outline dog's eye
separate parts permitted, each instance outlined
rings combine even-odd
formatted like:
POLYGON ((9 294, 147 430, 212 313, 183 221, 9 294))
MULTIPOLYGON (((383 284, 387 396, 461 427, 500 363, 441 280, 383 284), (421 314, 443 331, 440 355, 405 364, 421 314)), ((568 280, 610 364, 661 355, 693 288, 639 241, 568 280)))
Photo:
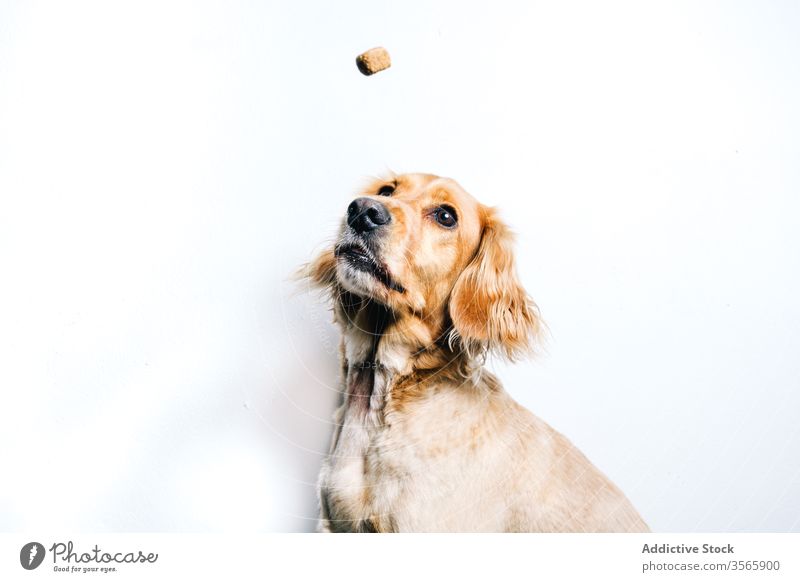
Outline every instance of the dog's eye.
POLYGON ((454 228, 457 222, 457 217, 455 211, 449 207, 439 207, 433 212, 434 220, 442 226, 448 228, 454 228))
POLYGON ((382 196, 390 196, 394 193, 395 189, 395 185, 388 184, 383 186, 378 190, 377 195, 382 196))

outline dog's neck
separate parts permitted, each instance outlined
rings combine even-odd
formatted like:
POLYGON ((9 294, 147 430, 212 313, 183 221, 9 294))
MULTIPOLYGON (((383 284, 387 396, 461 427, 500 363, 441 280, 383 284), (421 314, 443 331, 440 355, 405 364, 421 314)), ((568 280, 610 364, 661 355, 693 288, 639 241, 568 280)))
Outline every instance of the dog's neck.
POLYGON ((347 293, 339 295, 336 314, 343 333, 343 370, 345 377, 345 397, 348 410, 378 422, 382 421, 382 415, 388 400, 407 384, 417 390, 426 377, 433 372, 439 374, 456 373, 463 376, 470 363, 462 353, 453 351, 443 338, 443 323, 430 318, 409 314, 398 315, 380 304, 347 293))

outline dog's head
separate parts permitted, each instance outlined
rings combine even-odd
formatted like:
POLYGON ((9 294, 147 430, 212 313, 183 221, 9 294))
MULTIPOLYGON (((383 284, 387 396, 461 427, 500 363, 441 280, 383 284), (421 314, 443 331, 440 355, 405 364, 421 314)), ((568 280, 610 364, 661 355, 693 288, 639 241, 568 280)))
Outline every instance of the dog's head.
POLYGON ((425 174, 405 174, 373 182, 348 205, 338 241, 308 266, 307 273, 317 284, 331 288, 340 299, 343 293, 380 304, 390 311, 396 321, 411 318, 427 330, 427 337, 447 340, 450 346, 468 352, 493 350, 512 359, 527 350, 539 324, 537 309, 517 278, 512 250, 512 235, 493 210, 479 203, 453 180, 425 174))

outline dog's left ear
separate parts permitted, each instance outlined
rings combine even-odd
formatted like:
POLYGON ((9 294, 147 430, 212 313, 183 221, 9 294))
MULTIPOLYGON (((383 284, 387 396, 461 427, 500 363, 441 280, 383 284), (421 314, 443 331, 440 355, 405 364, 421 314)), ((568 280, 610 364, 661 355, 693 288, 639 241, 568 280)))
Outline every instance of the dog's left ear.
POLYGON ((302 266, 298 274, 299 279, 309 279, 314 286, 321 288, 331 288, 335 285, 336 279, 336 258, 333 249, 329 248, 321 252, 310 262, 302 266))
POLYGON ((513 256, 513 236, 509 229, 498 219, 493 210, 486 210, 481 241, 476 255, 459 277, 451 294, 449 308, 454 334, 453 339, 460 342, 464 349, 471 351, 476 347, 497 353, 512 361, 532 350, 533 341, 538 333, 540 325, 538 309, 519 281, 513 256))

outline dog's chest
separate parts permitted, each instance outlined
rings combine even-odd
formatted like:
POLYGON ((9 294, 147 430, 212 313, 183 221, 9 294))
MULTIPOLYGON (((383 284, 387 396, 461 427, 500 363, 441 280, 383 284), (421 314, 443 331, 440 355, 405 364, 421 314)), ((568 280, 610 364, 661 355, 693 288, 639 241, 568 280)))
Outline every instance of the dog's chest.
POLYGON ((393 502, 397 498, 402 477, 409 459, 409 451, 401 445, 397 429, 386 423, 385 414, 393 382, 398 371, 369 359, 348 365, 343 406, 337 412, 337 422, 329 458, 325 461, 320 477, 320 497, 323 520, 332 531, 382 531, 395 529, 392 519, 393 502))
POLYGON ((474 454, 476 428, 480 423, 480 409, 465 393, 469 389, 451 390, 429 389, 406 408, 401 407, 393 392, 399 380, 398 375, 387 368, 365 364, 349 367, 344 404, 337 413, 338 433, 334 434, 330 455, 324 464, 320 477, 320 497, 323 528, 333 531, 397 531, 434 529, 452 518, 466 501, 463 496, 468 493, 462 478, 466 467, 482 465, 469 462, 467 457, 474 454))
POLYGON ((324 463, 320 477, 320 498, 323 526, 335 531, 351 531, 366 528, 367 508, 369 497, 367 467, 367 455, 377 427, 375 420, 376 411, 370 409, 370 402, 374 388, 375 371, 362 364, 348 371, 344 401, 335 418, 336 422, 330 454, 324 463))

